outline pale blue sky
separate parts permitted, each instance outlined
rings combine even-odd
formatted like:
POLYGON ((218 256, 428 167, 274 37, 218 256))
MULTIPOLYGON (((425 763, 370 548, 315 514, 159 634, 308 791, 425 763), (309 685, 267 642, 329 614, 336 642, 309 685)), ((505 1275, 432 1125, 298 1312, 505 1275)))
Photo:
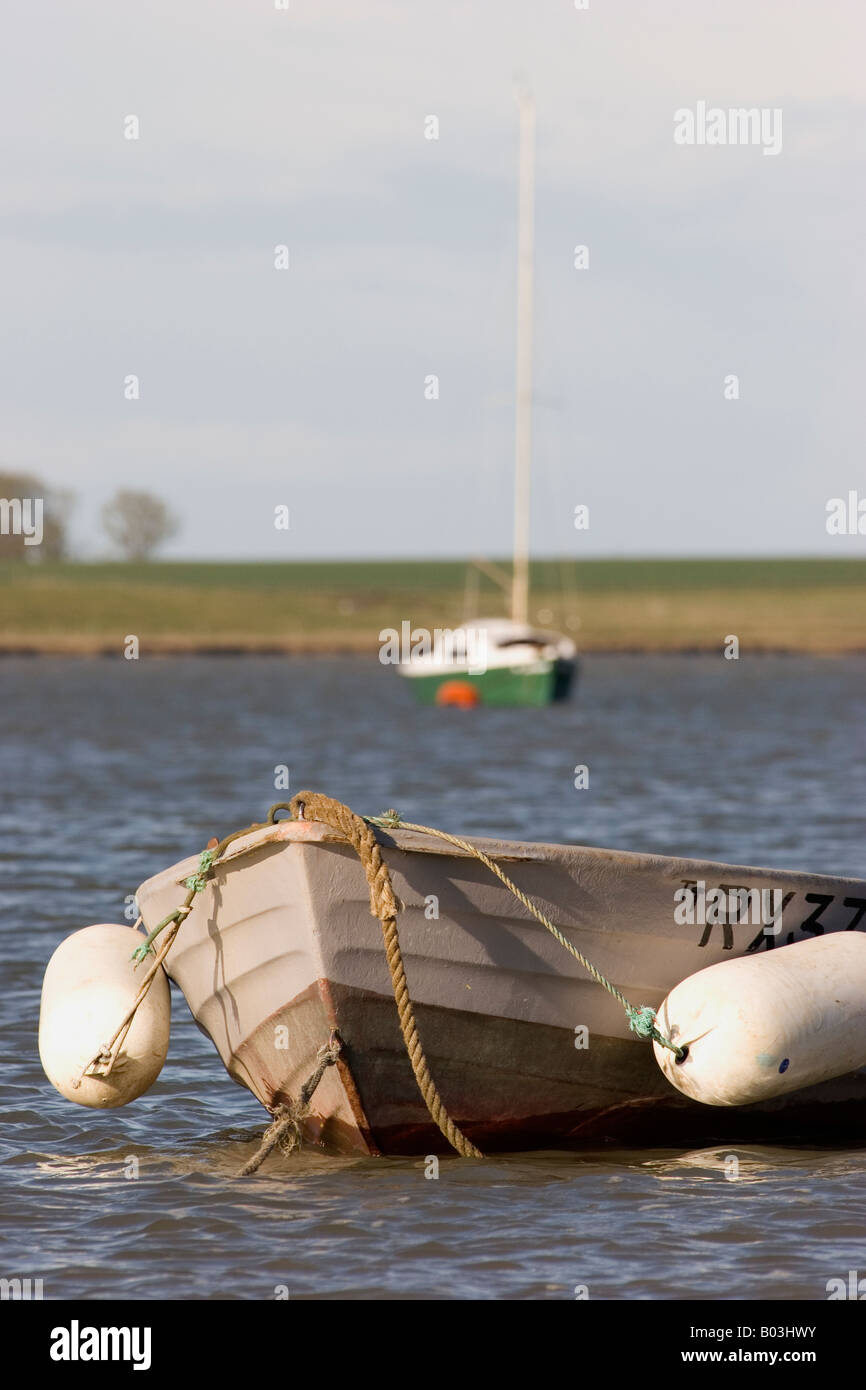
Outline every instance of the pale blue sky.
POLYGON ((866 486, 861 437, 864 355, 864 46, 866 14, 859 0, 594 1, 582 12, 569 0, 291 0, 287 13, 268 0, 52 3, 9 9, 0 72, 3 112, 0 272, 3 289, 1 461, 76 490, 75 537, 81 552, 100 553, 97 508, 116 486, 146 487, 166 497, 184 521, 170 555, 276 558, 508 553, 511 538, 517 135, 513 74, 524 73, 538 110, 536 395, 532 546, 537 554, 866 553, 866 538, 826 535, 825 500, 866 486), (683 147, 673 144, 673 111, 697 104, 782 108, 783 150, 774 158, 755 147, 683 147), (574 532, 573 508, 582 501, 591 507, 590 532, 574 532), (290 505, 291 531, 274 530, 275 504, 290 505), (574 244, 590 245, 590 270, 573 269, 574 244), (275 244, 289 244, 290 271, 273 270, 275 244), (740 401, 723 399, 725 374, 740 375, 740 401), (123 400, 127 373, 141 377, 141 400, 123 400), (440 400, 424 401, 426 374, 440 376, 440 400), (141 120, 138 142, 122 138, 127 114, 141 120), (440 140, 424 139, 426 115, 439 116, 440 140))

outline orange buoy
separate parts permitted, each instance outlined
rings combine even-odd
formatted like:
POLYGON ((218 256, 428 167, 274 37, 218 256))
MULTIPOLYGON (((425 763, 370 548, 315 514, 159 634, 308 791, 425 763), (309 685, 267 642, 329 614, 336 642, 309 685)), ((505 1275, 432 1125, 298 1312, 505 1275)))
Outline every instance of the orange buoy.
POLYGON ((440 685, 436 692, 436 705, 453 706, 463 708, 470 708, 477 707, 481 702, 481 695, 476 685, 464 680, 449 680, 440 685))

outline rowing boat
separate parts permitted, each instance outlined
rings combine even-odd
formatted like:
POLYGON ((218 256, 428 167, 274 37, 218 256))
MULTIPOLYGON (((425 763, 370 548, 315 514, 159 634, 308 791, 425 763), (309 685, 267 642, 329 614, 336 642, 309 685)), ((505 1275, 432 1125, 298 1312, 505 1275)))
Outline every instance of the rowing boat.
MULTIPOLYGON (((829 1135, 866 1119, 866 1069, 762 1104, 721 1110, 699 1105, 672 1089, 654 1062, 652 1048, 631 1032, 623 1010, 471 851, 493 859, 586 957, 632 1001, 656 1008, 675 984, 703 967, 829 933, 866 928, 866 882, 857 879, 573 846, 469 838, 461 848, 419 830, 375 829, 399 904, 399 937, 421 1042, 442 1100, 461 1130, 484 1152, 616 1141, 649 1143, 829 1135), (783 909, 769 926, 744 909, 763 895, 783 909), (701 908, 714 897, 744 908, 723 914, 701 908)), ((306 1139, 343 1153, 432 1153, 447 1148, 419 1091, 401 1034, 379 923, 370 911, 370 894, 362 863, 340 832, 318 821, 278 820, 233 840, 177 931, 166 965, 200 1027, 211 1038, 231 1078, 248 1088, 269 1111, 291 1103, 315 1068, 319 1051, 335 1030, 343 1043, 338 1062, 323 1074, 303 1127, 306 1139)), ((146 881, 136 894, 143 921, 151 930, 182 903, 197 860, 190 857, 146 881)))

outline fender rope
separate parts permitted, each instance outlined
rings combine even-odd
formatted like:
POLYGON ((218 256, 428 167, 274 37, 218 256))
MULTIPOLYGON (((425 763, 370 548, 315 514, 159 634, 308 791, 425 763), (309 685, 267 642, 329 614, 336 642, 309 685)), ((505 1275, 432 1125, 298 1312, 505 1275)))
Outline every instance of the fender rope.
POLYGON ((232 841, 253 831, 263 828, 262 824, 256 823, 225 837, 215 848, 201 852, 197 872, 183 881, 188 891, 183 904, 165 917, 133 952, 131 958, 137 967, 152 950, 152 943, 165 929, 169 929, 156 958, 144 977, 138 995, 112 1036, 83 1068, 73 1083, 73 1088, 78 1089, 86 1074, 108 1077, 119 1055, 137 1010, 149 991, 153 981, 168 953, 180 927, 190 912, 196 895, 204 890, 220 857, 232 841))
POLYGON ((483 863, 528 910, 583 967, 586 971, 622 1005, 626 1013, 630 1029, 642 1038, 650 1038, 674 1052, 678 1059, 686 1055, 686 1050, 662 1035, 655 1026, 656 1012, 649 1006, 635 1006, 577 949, 536 905, 513 883, 496 862, 468 841, 437 829, 404 821, 396 810, 389 810, 379 817, 368 817, 370 823, 386 828, 402 828, 430 835, 446 841, 460 848, 483 863))

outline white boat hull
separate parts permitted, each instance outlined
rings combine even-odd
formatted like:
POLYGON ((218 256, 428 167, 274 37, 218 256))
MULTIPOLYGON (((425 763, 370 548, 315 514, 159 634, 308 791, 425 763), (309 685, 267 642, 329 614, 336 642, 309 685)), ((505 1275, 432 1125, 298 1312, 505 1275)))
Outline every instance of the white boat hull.
MULTIPOLYGON (((481 1148, 528 1147, 637 1135, 644 1142, 664 1142, 664 1137, 777 1133, 784 1111, 794 1125, 834 1124, 866 1119, 866 1071, 754 1108, 721 1114, 686 1100, 670 1088, 655 1064, 651 1046, 630 1033, 623 1010, 477 860, 430 837, 397 829, 378 833, 402 909, 397 923, 421 1040, 444 1103, 455 1121, 481 1148)), ((270 1109, 294 1096, 315 1067, 315 1053, 336 1027, 345 1046, 338 1066, 327 1070, 314 1098, 308 1135, 350 1152, 432 1152, 443 1147, 412 1076, 399 1029, 378 920, 370 914, 368 887, 356 853, 324 825, 281 821, 235 842, 181 928, 166 963, 199 1024, 211 1037, 229 1073, 270 1109)), ((866 881, 581 848, 478 840, 581 950, 634 1004, 656 1006, 677 982, 708 964, 823 932, 866 927, 866 881), (674 918, 674 892, 697 881, 716 886, 777 890, 785 896, 781 933, 775 938, 753 923, 678 925, 674 918)), ((197 868, 193 857, 141 885, 137 900, 150 930, 186 896, 181 880, 197 868)))

